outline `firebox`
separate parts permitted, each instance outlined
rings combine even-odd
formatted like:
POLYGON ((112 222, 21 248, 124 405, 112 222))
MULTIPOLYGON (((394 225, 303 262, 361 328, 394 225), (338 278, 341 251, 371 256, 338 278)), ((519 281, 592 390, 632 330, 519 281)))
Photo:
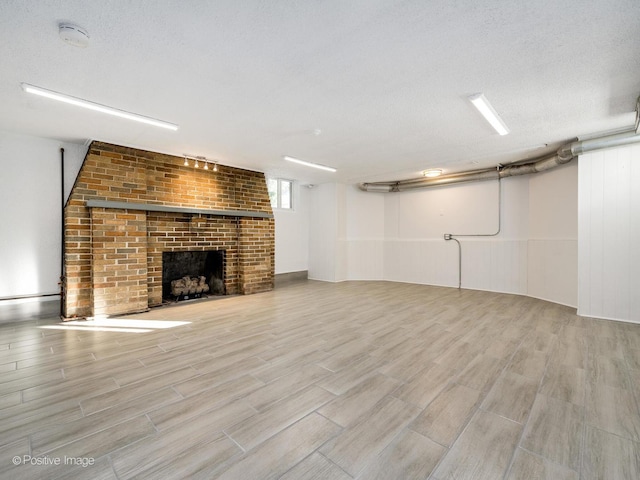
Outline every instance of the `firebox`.
POLYGON ((163 300, 169 301, 186 300, 209 295, 226 295, 224 280, 224 268, 225 250, 212 250, 210 251, 194 251, 162 252, 162 292, 163 300))

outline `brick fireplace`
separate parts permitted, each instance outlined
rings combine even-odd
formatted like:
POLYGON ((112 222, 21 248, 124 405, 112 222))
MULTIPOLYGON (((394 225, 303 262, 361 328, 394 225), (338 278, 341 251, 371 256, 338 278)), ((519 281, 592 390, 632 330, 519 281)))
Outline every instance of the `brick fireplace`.
POLYGON ((275 239, 274 222, 264 174, 226 166, 218 166, 218 172, 185 166, 183 158, 98 142, 92 142, 65 208, 65 269, 63 306, 65 318, 140 312, 162 303, 162 252, 195 251, 224 251, 224 289, 227 294, 251 294, 273 289, 275 239))

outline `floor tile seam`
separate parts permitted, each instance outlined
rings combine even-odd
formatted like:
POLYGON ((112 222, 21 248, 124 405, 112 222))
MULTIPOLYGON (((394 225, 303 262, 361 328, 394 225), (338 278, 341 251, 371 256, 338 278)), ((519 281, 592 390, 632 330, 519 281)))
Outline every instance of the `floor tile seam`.
MULTIPOLYGON (((521 434, 524 429, 526 422, 520 422, 504 415, 491 410, 489 410, 481 405, 480 404, 477 408, 477 409, 485 413, 491 414, 520 426, 522 430, 521 434)), ((528 416, 527 419, 528 421, 528 416)))
MULTIPOLYGON (((153 380, 163 376, 177 372, 184 369, 191 368, 196 372, 198 372, 190 365, 181 365, 183 366, 178 366, 174 369, 169 369, 166 371, 128 383, 122 384, 114 377, 107 377, 112 379, 118 385, 118 389, 132 387, 143 383, 144 382, 153 380)), ((176 385, 181 382, 176 382, 163 386, 166 387, 172 387, 176 385)), ((186 379, 184 382, 196 377, 195 376, 186 379)))
MULTIPOLYGON (((31 359, 20 360, 16 361, 16 369, 19 370, 29 368, 39 368, 46 369, 48 365, 54 365, 60 363, 58 359, 50 358, 44 358, 41 362, 33 363, 28 363, 31 359)), ((59 368, 72 368, 77 367, 98 361, 93 353, 85 352, 82 358, 67 360, 64 367, 56 367, 59 368)), ((59 355, 64 356, 64 353, 59 355)))
POLYGON ((78 403, 83 413, 83 417, 90 417, 93 415, 100 414, 112 408, 116 408, 127 403, 136 401, 144 397, 166 390, 170 390, 176 393, 180 398, 180 400, 186 398, 174 389, 175 384, 171 384, 155 388, 154 389, 131 397, 117 403, 110 403, 107 407, 84 414, 85 409, 82 405, 82 402, 86 400, 91 400, 103 395, 107 395, 122 390, 120 389, 115 389, 92 397, 80 399, 78 403))
MULTIPOLYGON (((627 437, 615 432, 612 432, 601 427, 585 421, 584 425, 585 427, 585 433, 586 431, 586 427, 599 431, 618 438, 625 441, 631 442, 637 445, 640 453, 640 439, 637 440, 627 437)), ((586 432, 585 435, 586 437, 586 432)))
MULTIPOLYGON (((545 354, 546 358, 544 370, 539 380, 534 399, 528 412, 525 419, 523 421, 522 428, 509 462, 507 468, 504 473, 503 479, 508 479, 514 464, 518 449, 518 448, 522 448, 522 443, 529 426, 529 422, 536 400, 541 393, 541 389, 552 359, 552 355, 551 354, 552 348, 549 348, 545 354)), ((557 346, 559 341, 557 334, 553 340, 553 347, 557 346)), ((516 349, 516 352, 524 342, 526 335, 516 349)), ((507 365, 510 365, 515 355, 515 350, 514 353, 507 365)), ((535 329, 530 330, 535 332, 535 329)))
POLYGON ((637 415, 640 415, 640 398, 638 398, 639 392, 640 390, 637 388, 633 388, 634 383, 631 374, 631 369, 628 358, 628 355, 624 355, 623 359, 625 368, 625 374, 631 388, 630 390, 635 401, 636 411, 637 415))
POLYGON ((585 341, 584 343, 586 364, 585 365, 585 382, 583 390, 583 405, 581 418, 582 422, 582 433, 580 441, 579 462, 578 464, 579 468, 578 475, 579 473, 579 479, 582 480, 584 473, 585 452, 586 446, 586 426, 587 406, 587 384, 589 376, 590 364, 589 360, 590 356, 590 342, 585 334, 585 341))
POLYGON ((13 366, 13 368, 9 368, 2 373, 4 373, 13 372, 17 370, 17 362, 9 362, 5 364, 2 365, 6 365, 13 366))
MULTIPOLYGON (((239 362, 246 361, 251 359, 255 359, 259 360, 265 364, 258 367, 254 367, 253 371, 257 368, 263 368, 274 365, 269 362, 267 362, 254 355, 248 356, 233 362, 231 364, 209 371, 203 371, 192 364, 188 365, 193 368, 200 374, 196 377, 199 377, 204 375, 223 374, 239 362)), ((239 372, 238 376, 248 375, 248 372, 239 372)), ((238 377, 236 376, 231 378, 234 379, 238 377)))
MULTIPOLYGON (((154 424, 147 414, 146 414, 149 421, 154 426, 155 434, 153 435, 147 435, 134 441, 134 442, 123 445, 103 455, 96 460, 106 457, 111 461, 112 467, 115 473, 115 467, 111 456, 129 447, 134 446, 138 443, 142 443, 146 440, 150 439, 155 435, 160 435, 167 432, 160 431, 154 424)), ((192 447, 180 448, 175 456, 183 456, 192 447)), ((141 471, 144 471, 151 469, 162 463, 166 463, 168 461, 161 461, 149 465, 141 471)), ((221 438, 227 438, 230 440, 228 435, 223 430, 217 430, 212 433, 219 433, 221 438)), ((214 438, 207 443, 218 440, 214 438)))
MULTIPOLYGON (((0 419, 0 433, 4 432, 25 426, 34 421, 33 417, 41 417, 37 419, 40 420, 45 416, 43 415, 38 415, 38 411, 44 409, 47 405, 41 405, 31 410, 29 410, 0 419), (3 429, 3 423, 9 423, 10 424, 17 421, 18 425, 17 425, 8 429, 3 429), (37 411, 34 415, 33 411, 37 411)), ((56 406, 63 405, 63 407, 58 410, 54 411, 52 415, 57 415, 67 413, 71 410, 79 409, 79 406, 77 402, 74 398, 71 398, 54 403, 56 406)), ((23 405, 25 404, 19 404, 13 406, 23 405)))
MULTIPOLYGON (((319 414, 318 410, 325 406, 332 401, 335 397, 330 392, 326 392, 333 396, 333 398, 329 399, 323 403, 313 410, 309 411, 305 414, 299 418, 295 418, 291 423, 287 423, 289 419, 284 420, 286 424, 279 430, 263 440, 263 441, 249 449, 246 451, 252 450, 255 448, 281 432, 296 424, 301 420, 315 413, 319 414)), ((257 412, 255 416, 263 415, 267 414, 267 410, 258 410, 249 403, 244 402, 257 412)), ((241 420, 240 422, 236 422, 235 424, 227 426, 224 433, 230 437, 231 437, 231 433, 225 431, 232 428, 240 423, 245 420, 241 420)), ((299 392, 297 392, 286 397, 279 402, 285 401, 299 392)), ((278 402, 274 404, 270 408, 276 407, 278 402)), ((247 417, 247 420, 254 417, 247 417)))
MULTIPOLYGON (((138 439, 128 444, 119 446, 113 450, 105 454, 100 457, 96 458, 96 462, 97 461, 103 458, 107 458, 111 466, 114 473, 115 478, 118 479, 122 478, 122 476, 118 474, 113 458, 113 456, 118 454, 133 446, 134 447, 152 438, 152 435, 148 435, 138 439)), ((156 435, 161 433, 156 430, 156 435)), ((125 473, 125 477, 127 477, 126 472, 125 473)))
MULTIPOLYGON (((240 402, 248 408, 252 409, 256 415, 257 414, 261 413, 250 404, 244 400, 244 395, 239 397, 235 396, 219 403, 215 403, 211 406, 203 411, 199 411, 196 413, 183 419, 186 421, 193 420, 201 415, 207 415, 215 411, 226 407, 235 402, 240 402)), ((159 406, 153 410, 146 412, 151 422, 158 431, 163 432, 171 428, 175 428, 175 425, 166 429, 162 429, 154 423, 150 416, 156 412, 170 406, 175 406, 184 400, 190 400, 191 397, 185 397, 179 400, 159 406)), ((227 426, 228 429, 245 419, 242 419, 231 425, 227 426)))
POLYGON ((316 410, 314 410, 299 418, 292 422, 287 424, 277 431, 250 448, 246 448, 241 445, 237 440, 233 438, 232 434, 227 431, 238 423, 227 427, 220 431, 226 436, 243 451, 243 453, 247 456, 264 445, 267 442, 286 430, 290 428, 311 415, 316 414, 326 418, 318 413, 316 410))
MULTIPOLYGON (((206 388, 192 392, 188 394, 181 394, 178 392, 185 400, 187 400, 203 393, 221 386, 238 379, 245 375, 250 376, 246 373, 239 376, 235 376, 231 378, 227 378, 222 381, 206 386, 206 388)), ((174 384, 171 388, 175 389, 181 385, 181 383, 185 383, 189 381, 201 378, 204 374, 187 379, 183 382, 174 384)))
MULTIPOLYGON (((35 384, 28 384, 28 386, 17 386, 13 385, 8 387, 4 383, 2 387, 8 389, 2 393, 5 394, 10 394, 37 387, 42 387, 58 383, 61 381, 65 380, 64 374, 61 373, 61 378, 57 378, 52 380, 41 383, 35 384)), ((18 382, 22 380, 20 379, 15 381, 18 382)))
POLYGON ((456 443, 463 434, 469 427, 469 426, 479 410, 479 407, 475 407, 469 414, 466 422, 452 441, 450 447, 445 447, 446 449, 441 456, 436 464, 433 468, 427 480, 439 480, 435 475, 435 473, 441 465, 451 452, 456 443))
MULTIPOLYGON (((416 417, 415 417, 410 421, 401 429, 395 434, 393 438, 378 451, 376 455, 372 456, 372 458, 359 469, 354 475, 349 475, 353 478, 357 478, 365 471, 367 467, 370 463, 375 461, 379 458, 380 454, 388 448, 391 448, 397 444, 403 436, 409 431, 414 431, 409 429, 408 425, 414 421, 416 417)), ((419 435, 426 438, 424 435, 414 432, 419 435)))
MULTIPOLYGON (((145 368, 151 368, 162 364, 166 362, 170 362, 185 355, 185 353, 190 355, 197 351, 192 351, 182 352, 175 350, 171 350, 166 352, 157 353, 145 357, 137 358, 135 359, 145 368), (154 358, 164 356, 166 353, 167 357, 157 362, 145 363, 144 360, 150 358, 154 358)), ((210 353, 206 352, 206 354, 193 360, 193 362, 190 358, 190 365, 212 358, 210 353)))
MULTIPOLYGON (((340 429, 339 433, 335 436, 337 437, 338 436, 345 431, 351 427, 346 427, 339 424, 330 418, 319 412, 320 407, 313 412, 310 413, 314 413, 320 416, 334 425, 340 429)), ((319 446, 318 450, 321 448, 319 446)), ((336 437, 331 437, 334 438, 336 437)))
MULTIPOLYGON (((50 449, 39 452, 38 456, 46 455, 60 448, 62 448, 76 442, 90 437, 106 431, 107 430, 118 426, 139 418, 145 418, 152 428, 156 431, 155 425, 152 423, 147 415, 147 412, 145 412, 134 415, 116 423, 111 424, 105 428, 101 428, 88 434, 79 436, 64 442, 50 449)), ((89 418, 90 416, 86 417, 80 417, 83 418, 89 418)))
MULTIPOLYGON (((416 418, 422 414, 443 392, 453 385, 457 385, 474 390, 482 393, 480 390, 461 384, 457 382, 457 375, 449 379, 445 384, 431 400, 423 407, 415 404, 411 402, 398 397, 395 393, 408 383, 401 383, 391 392, 384 396, 390 396, 394 398, 417 408, 420 410, 416 418)), ((479 406, 480 402, 476 402, 476 406, 474 406, 474 410, 479 406)), ((389 378, 395 379, 393 376, 389 378)))
MULTIPOLYGON (((434 468, 432 474, 436 471, 439 465, 454 447, 460 438, 467 430, 473 419, 477 416, 480 411, 498 416, 498 415, 480 408, 490 391, 481 390, 458 383, 457 379, 451 382, 451 383, 475 390, 479 391, 481 396, 475 404, 472 411, 468 415, 466 419, 467 421, 452 441, 450 447, 447 447, 447 452, 443 455, 438 463, 434 468)), ((432 475, 428 478, 431 479, 432 475)), ((434 480, 437 478, 433 477, 434 480)))
MULTIPOLYGON (((407 426, 406 429, 410 430, 410 431, 420 435, 423 437, 428 439, 434 443, 445 448, 447 452, 444 453, 446 454, 450 448, 450 447, 440 442, 428 435, 420 432, 416 430, 412 427, 413 423, 414 422, 410 422, 407 426)), ((475 408, 473 411, 469 413, 468 417, 471 418, 475 413, 475 408)))
POLYGON ((316 453, 333 465, 341 471, 345 473, 348 477, 353 478, 357 478, 347 473, 344 469, 334 462, 320 451, 322 447, 323 446, 334 438, 336 438, 339 434, 339 433, 336 435, 328 440, 320 446, 311 454, 316 453))
POLYGON ((26 348, 27 346, 23 347, 19 347, 12 349, 8 348, 0 351, 0 364, 8 363, 12 361, 17 361, 10 358, 14 355, 18 356, 23 355, 33 355, 31 356, 25 356, 22 360, 26 359, 37 358, 43 354, 50 355, 54 355, 58 354, 54 352, 52 346, 43 346, 39 349, 35 348, 30 348, 23 351, 15 351, 21 348, 26 348), (4 361, 8 359, 10 361, 4 361))
POLYGON ((60 371, 64 379, 64 369, 59 366, 52 368, 47 369, 47 368, 41 370, 39 366, 28 367, 18 368, 16 364, 17 368, 0 373, 0 384, 4 384, 16 381, 34 377, 40 375, 49 375, 55 372, 60 371), (18 376, 19 374, 23 374, 26 368, 34 368, 40 371, 36 372, 38 373, 28 374, 25 376, 20 375, 20 377, 12 380, 4 380, 3 377, 8 375, 2 375, 5 374, 11 374, 11 376, 18 376))

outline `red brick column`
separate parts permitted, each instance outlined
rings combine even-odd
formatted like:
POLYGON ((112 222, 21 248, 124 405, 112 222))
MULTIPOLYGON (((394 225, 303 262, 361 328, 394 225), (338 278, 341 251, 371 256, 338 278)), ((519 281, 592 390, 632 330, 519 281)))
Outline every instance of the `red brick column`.
POLYGON ((147 290, 147 237, 145 212, 98 208, 91 208, 92 236, 92 302, 94 315, 109 315, 142 311, 148 309, 147 290))

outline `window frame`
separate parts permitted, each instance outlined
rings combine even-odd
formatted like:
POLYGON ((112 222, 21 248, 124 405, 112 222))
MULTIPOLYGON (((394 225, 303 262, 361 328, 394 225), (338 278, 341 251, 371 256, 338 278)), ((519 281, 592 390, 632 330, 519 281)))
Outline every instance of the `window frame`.
MULTIPOLYGON (((267 178, 267 188, 269 192, 269 181, 276 181, 276 187, 275 196, 276 200, 275 205, 271 202, 272 209, 275 209, 285 211, 294 211, 294 180, 283 178, 267 178), (282 183, 286 181, 289 185, 289 207, 282 207, 282 183)), ((271 195, 270 197, 270 203, 271 201, 271 195)))

